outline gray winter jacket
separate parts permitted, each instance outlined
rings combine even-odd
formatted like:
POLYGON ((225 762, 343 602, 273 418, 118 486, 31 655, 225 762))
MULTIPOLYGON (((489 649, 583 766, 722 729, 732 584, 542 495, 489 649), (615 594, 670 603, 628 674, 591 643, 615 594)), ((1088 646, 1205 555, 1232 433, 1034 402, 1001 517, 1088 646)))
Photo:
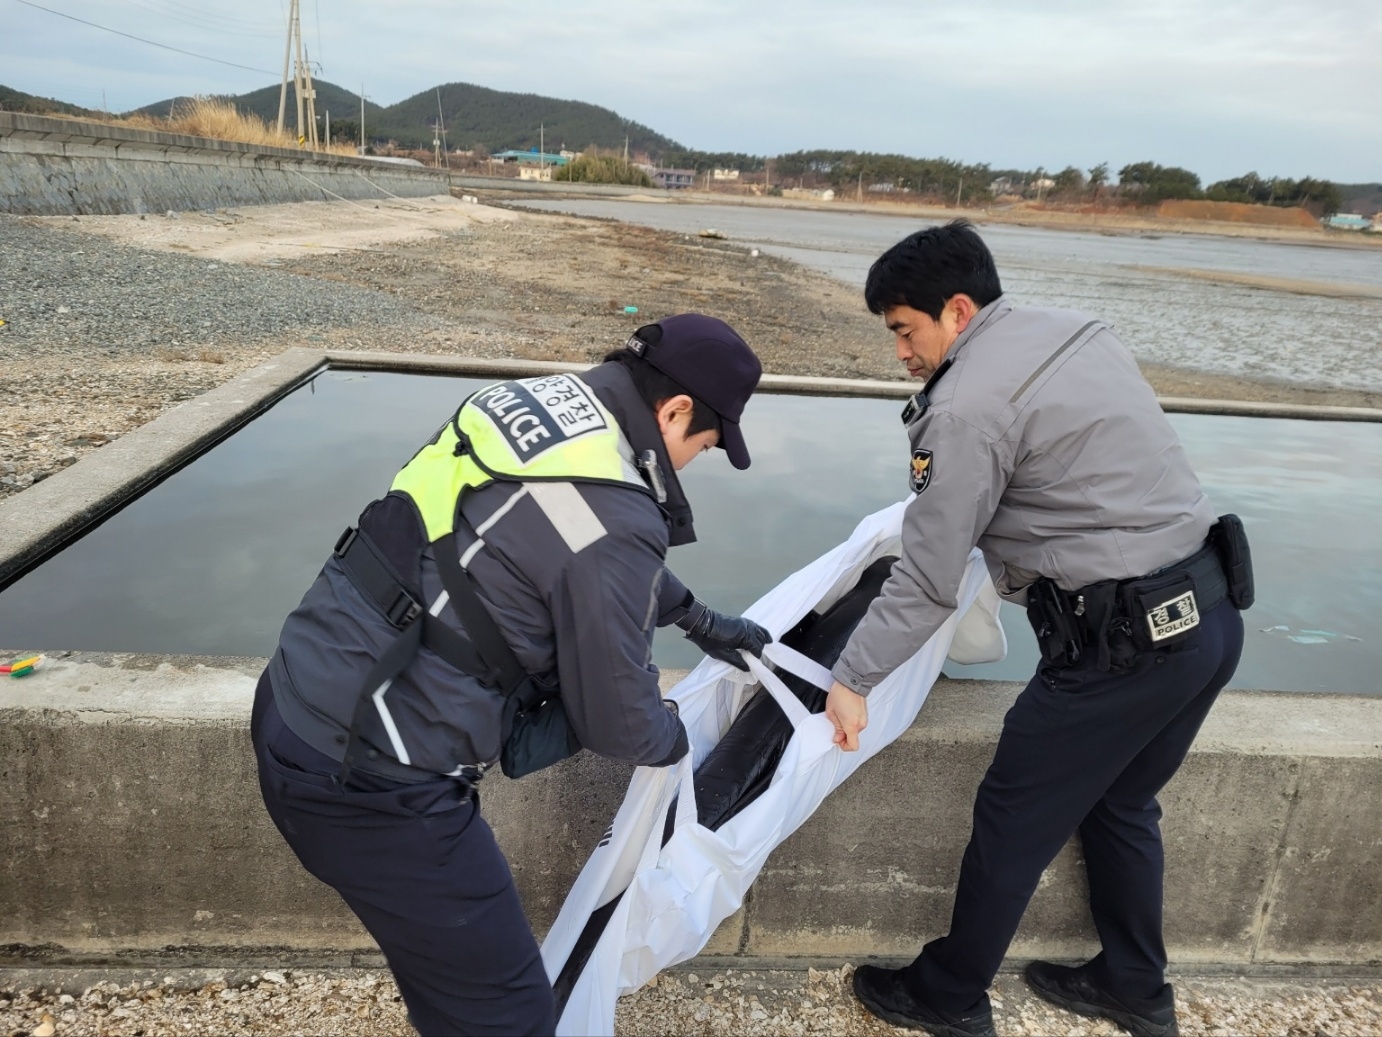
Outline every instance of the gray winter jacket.
MULTIPOLYGON (((559 690, 569 723, 582 746, 612 759, 643 765, 671 765, 687 752, 686 730, 664 705, 651 655, 653 629, 679 618, 692 595, 663 564, 669 546, 695 540, 691 515, 652 413, 622 366, 607 362, 580 376, 614 415, 634 456, 651 449, 658 459, 667 496, 662 504, 643 486, 578 483, 493 483, 465 494, 456 540, 479 594, 523 667, 540 685, 559 690), (484 545, 471 552, 479 531, 484 545)), ((333 554, 297 609, 287 618, 269 671, 278 707, 287 725, 311 746, 341 760, 361 683, 373 662, 399 633, 356 587, 333 554)), ((501 753, 502 696, 424 648, 366 711, 361 734, 372 752, 361 768, 408 781, 492 765, 501 753)), ((418 601, 433 603, 443 591, 433 554, 410 499, 392 493, 368 507, 359 522, 418 601)), ((448 606, 437 616, 464 636, 464 629, 448 606)))
POLYGON ((1189 556, 1203 544, 1215 516, 1172 427, 1130 353, 1107 326, 1083 314, 1052 309, 1016 308, 1002 297, 984 307, 946 353, 951 366, 928 386, 929 408, 909 424, 912 499, 904 518, 901 559, 833 668, 835 679, 863 695, 917 651, 954 610, 967 556, 976 544, 982 549, 999 593, 1023 601, 1027 586, 1044 576, 1070 591, 1101 580, 1135 578, 1189 556))

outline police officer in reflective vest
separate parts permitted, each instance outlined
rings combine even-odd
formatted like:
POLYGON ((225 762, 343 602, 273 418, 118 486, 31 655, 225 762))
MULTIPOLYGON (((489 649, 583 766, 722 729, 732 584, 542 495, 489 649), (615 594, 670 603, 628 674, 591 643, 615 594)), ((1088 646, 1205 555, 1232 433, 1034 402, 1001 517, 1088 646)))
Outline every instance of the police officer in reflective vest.
POLYGON ((1076 969, 1033 961, 1026 980, 1044 998, 1079 1013, 1106 1016, 1135 1034, 1169 1035, 1178 1032, 1162 937, 1162 851, 1157 794, 1178 769, 1212 704, 1235 670, 1244 638, 1240 609, 1252 604, 1251 570, 1241 524, 1231 515, 1217 521, 1174 433, 1128 351, 1102 322, 1082 314, 1015 306, 1003 296, 992 256, 971 225, 960 221, 912 234, 875 261, 866 282, 866 302, 896 336, 898 358, 925 384, 903 412, 912 448, 900 561, 836 664, 827 709, 842 748, 856 750, 870 690, 922 646, 953 610, 968 553, 978 544, 1001 594, 1026 605, 1043 654, 1037 672, 1008 712, 992 763, 976 795, 971 838, 963 857, 949 933, 926 944, 912 965, 895 970, 865 964, 854 974, 854 990, 867 1009, 887 1021, 941 1035, 994 1034, 987 992, 1043 871, 1075 831, 1080 833, 1101 954, 1076 969))
POLYGON ((475 786, 495 762, 514 778, 586 749, 628 763, 666 767, 688 752, 687 734, 673 709, 664 704, 651 658, 653 627, 676 622, 702 650, 746 669, 741 652, 759 654, 771 635, 753 623, 707 609, 663 564, 668 547, 694 540, 692 516, 676 473, 703 451, 718 445, 738 470, 751 463, 738 420, 762 373, 757 357, 727 323, 684 313, 638 329, 628 345, 585 374, 553 374, 492 385, 471 395, 346 533, 286 625, 257 691, 252 728, 264 801, 277 827, 309 872, 337 890, 383 949, 415 1027, 423 1034, 545 1034, 555 1028, 553 994, 505 860, 480 812, 475 786))

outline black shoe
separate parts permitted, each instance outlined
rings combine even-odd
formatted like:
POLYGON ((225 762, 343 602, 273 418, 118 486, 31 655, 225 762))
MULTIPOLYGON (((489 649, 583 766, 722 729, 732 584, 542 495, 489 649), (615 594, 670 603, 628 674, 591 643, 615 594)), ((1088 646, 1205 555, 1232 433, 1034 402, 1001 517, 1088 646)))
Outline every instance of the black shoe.
POLYGON ((1173 1002, 1168 1006, 1159 1006, 1146 1002, 1123 999, 1100 987, 1087 967, 1072 968, 1035 960, 1026 967, 1024 977, 1029 986, 1041 997, 1063 1008, 1082 1015, 1107 1018, 1137 1037, 1180 1037, 1173 1002))
POLYGON ((991 1009, 986 995, 974 1008, 962 1014, 954 1014, 938 1010, 917 999, 903 984, 902 970, 893 970, 871 965, 861 965, 854 970, 853 989, 860 1002, 874 1015, 897 1026, 922 1030, 936 1037, 996 1037, 991 1009))

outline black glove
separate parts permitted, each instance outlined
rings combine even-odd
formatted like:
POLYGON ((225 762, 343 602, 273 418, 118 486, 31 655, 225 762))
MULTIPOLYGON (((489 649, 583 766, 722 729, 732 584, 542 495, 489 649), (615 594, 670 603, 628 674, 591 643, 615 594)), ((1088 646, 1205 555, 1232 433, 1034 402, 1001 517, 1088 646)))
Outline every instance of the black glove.
POLYGON ((746 650, 755 656, 761 656, 764 647, 773 641, 772 635, 765 629, 752 621, 739 616, 726 615, 710 609, 697 599, 693 599, 685 615, 675 621, 675 625, 687 632, 685 636, 711 657, 730 664, 741 670, 747 671, 748 667, 740 655, 740 650, 746 650))

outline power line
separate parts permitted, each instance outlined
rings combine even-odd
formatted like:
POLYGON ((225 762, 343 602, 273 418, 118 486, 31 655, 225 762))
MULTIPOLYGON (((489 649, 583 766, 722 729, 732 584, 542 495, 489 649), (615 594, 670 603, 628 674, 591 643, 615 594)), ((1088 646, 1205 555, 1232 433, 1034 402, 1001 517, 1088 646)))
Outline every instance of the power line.
POLYGON ((86 25, 143 43, 181 54, 241 69, 273 76, 271 71, 255 68, 192 52, 150 40, 117 30, 39 5, 28 0, 17 0, 19 3, 86 25))
POLYGON ((172 18, 204 30, 257 37, 277 37, 277 31, 265 29, 261 21, 254 22, 242 19, 228 18, 215 13, 198 10, 164 0, 124 0, 124 2, 164 18, 172 18))

